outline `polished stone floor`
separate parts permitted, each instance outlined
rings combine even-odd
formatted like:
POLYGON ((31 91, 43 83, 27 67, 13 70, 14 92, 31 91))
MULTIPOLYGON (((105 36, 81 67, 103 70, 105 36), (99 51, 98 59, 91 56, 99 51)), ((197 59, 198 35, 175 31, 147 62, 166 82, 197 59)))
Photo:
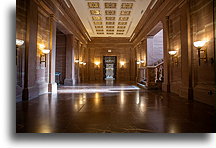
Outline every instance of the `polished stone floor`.
POLYGON ((60 86, 57 95, 45 94, 30 101, 17 103, 16 116, 16 132, 19 133, 144 133, 148 132, 153 133, 211 133, 216 131, 215 109, 207 105, 198 102, 188 103, 186 99, 181 98, 174 94, 165 93, 158 90, 151 91, 142 89, 130 84, 95 84, 87 85, 83 84, 83 85, 72 87, 68 87, 60 86))

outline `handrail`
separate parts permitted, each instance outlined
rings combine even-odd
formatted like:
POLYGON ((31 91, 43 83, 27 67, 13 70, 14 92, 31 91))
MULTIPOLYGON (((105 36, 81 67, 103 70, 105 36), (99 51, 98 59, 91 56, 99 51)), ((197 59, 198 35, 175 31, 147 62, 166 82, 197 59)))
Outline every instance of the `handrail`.
POLYGON ((141 67, 138 69, 151 68, 156 68, 165 63, 163 62, 159 63, 160 64, 153 66, 149 66, 141 67))
POLYGON ((154 66, 152 66, 140 67, 138 70, 138 74, 137 81, 140 82, 140 83, 145 85, 147 89, 148 87, 149 89, 154 88, 161 88, 162 86, 163 79, 164 73, 163 67, 164 61, 162 61, 162 62, 154 66))

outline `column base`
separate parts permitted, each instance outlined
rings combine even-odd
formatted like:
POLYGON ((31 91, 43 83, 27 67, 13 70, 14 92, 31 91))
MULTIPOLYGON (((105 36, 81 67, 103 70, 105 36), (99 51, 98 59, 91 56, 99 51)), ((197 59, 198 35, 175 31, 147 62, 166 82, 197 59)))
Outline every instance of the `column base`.
POLYGON ((162 87, 162 91, 169 92, 170 92, 170 85, 168 84, 164 84, 163 82, 162 87))
POLYGON ((26 101, 29 100, 29 89, 28 88, 24 88, 22 94, 22 101, 26 101))
POLYGON ((55 93, 57 93, 57 83, 53 82, 55 83, 49 83, 48 86, 48 92, 55 93))
POLYGON ((73 82, 74 83, 72 79, 65 79, 64 81, 64 85, 69 86, 73 86, 73 82))
POLYGON ((188 99, 189 101, 193 101, 194 100, 193 95, 193 90, 194 89, 190 88, 188 90, 188 99))

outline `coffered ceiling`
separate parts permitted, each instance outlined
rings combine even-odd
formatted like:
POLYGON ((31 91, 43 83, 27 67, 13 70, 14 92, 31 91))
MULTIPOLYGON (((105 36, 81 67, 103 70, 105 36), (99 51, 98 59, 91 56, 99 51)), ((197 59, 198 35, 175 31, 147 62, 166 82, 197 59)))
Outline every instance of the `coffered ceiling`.
POLYGON ((152 0, 70 0, 77 13, 85 27, 91 37, 130 37, 132 34, 142 16, 147 8, 151 1, 152 0))

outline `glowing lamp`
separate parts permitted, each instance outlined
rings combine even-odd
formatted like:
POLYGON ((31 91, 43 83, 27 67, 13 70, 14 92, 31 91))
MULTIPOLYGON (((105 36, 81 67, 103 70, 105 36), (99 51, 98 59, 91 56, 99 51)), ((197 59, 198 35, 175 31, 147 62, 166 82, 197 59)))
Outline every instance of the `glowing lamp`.
POLYGON ((98 66, 100 65, 100 62, 95 62, 95 65, 98 66))
POLYGON ((48 49, 43 49, 41 50, 43 54, 49 54, 50 52, 50 50, 48 49))
POLYGON ((120 63, 121 66, 124 66, 125 64, 124 60, 123 62, 122 60, 120 63))
POLYGON ((194 41, 194 46, 197 48, 201 48, 205 46, 203 45, 205 45, 207 41, 196 41, 195 43, 194 41))
POLYGON ((41 50, 45 48, 45 45, 43 44, 39 44, 39 49, 41 49, 41 50))
POLYGON ((81 62, 80 60, 79 64, 83 64, 82 60, 81 62))
POLYGON ((21 46, 24 44, 24 41, 19 39, 16 39, 16 46, 20 47, 21 46))
POLYGON ((79 63, 79 60, 77 59, 73 62, 78 63, 79 63))
POLYGON ((141 62, 139 61, 135 62, 139 65, 141 62))
POLYGON ((207 49, 206 48, 202 49, 205 45, 207 42, 208 41, 196 41, 195 43, 194 41, 194 46, 197 48, 198 52, 198 58, 199 66, 201 64, 201 60, 205 61, 206 63, 207 59, 207 49), (201 54, 202 52, 202 56, 201 54))
POLYGON ((177 54, 177 51, 169 51, 169 53, 168 51, 169 55, 173 56, 177 54))
POLYGON ((178 54, 177 53, 177 51, 173 50, 168 52, 171 57, 172 55, 172 59, 173 63, 176 63, 174 64, 178 65, 178 57, 174 55, 178 54))
POLYGON ((50 50, 48 49, 41 49, 41 50, 43 54, 40 55, 40 64, 43 63, 45 63, 45 67, 46 67, 46 63, 47 59, 46 55, 50 53, 50 50))
POLYGON ((83 61, 83 65, 86 65, 85 61, 84 63, 83 61))

